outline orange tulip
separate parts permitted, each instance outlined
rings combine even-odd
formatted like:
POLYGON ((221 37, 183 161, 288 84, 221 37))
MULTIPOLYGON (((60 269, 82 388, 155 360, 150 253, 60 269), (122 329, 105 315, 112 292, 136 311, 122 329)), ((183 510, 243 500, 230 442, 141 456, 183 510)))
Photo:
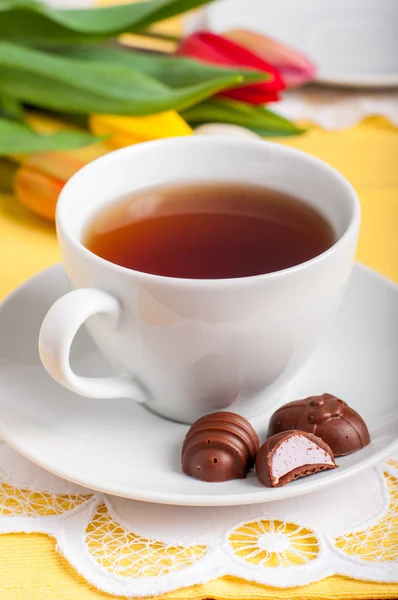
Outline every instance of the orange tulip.
MULTIPOLYGON (((50 221, 54 221, 56 204, 59 194, 67 180, 82 167, 91 161, 109 152, 110 148, 103 142, 99 142, 98 144, 68 151, 46 152, 13 155, 12 159, 22 165, 17 172, 14 183, 14 192, 20 202, 38 215, 50 221)), ((48 134, 66 129, 73 128, 67 123, 48 115, 34 112, 26 112, 25 119, 33 129, 39 133, 48 134)))
POLYGON ((55 209, 58 196, 62 188, 69 178, 81 168, 96 158, 108 152, 109 148, 104 145, 99 144, 94 146, 87 147, 76 150, 59 152, 46 152, 16 157, 22 165, 17 173, 14 185, 15 194, 22 204, 44 218, 51 221, 55 221, 55 209))
MULTIPOLYGON (((28 155, 14 155, 13 159, 22 165, 17 174, 14 185, 15 194, 22 204, 40 216, 51 221, 55 221, 55 211, 58 195, 69 178, 81 168, 93 160, 107 153, 113 148, 117 148, 147 140, 186 135, 192 135, 192 130, 179 114, 174 111, 167 111, 163 113, 141 117, 129 117, 106 115, 90 115, 90 129, 99 136, 109 136, 106 140, 90 146, 69 151, 45 152, 28 155)), ((34 113, 28 113, 27 119, 32 127, 40 133, 52 133, 66 128, 68 125, 54 118, 34 113)))
POLYGON ((55 210, 59 194, 64 186, 65 182, 40 172, 27 166, 22 166, 17 172, 14 183, 14 191, 18 199, 24 206, 43 218, 53 222, 55 219, 55 210))
POLYGON ((66 182, 71 176, 88 163, 110 151, 111 150, 104 143, 67 151, 59 151, 43 152, 26 155, 19 155, 12 158, 23 165, 28 166, 43 173, 62 180, 66 182))

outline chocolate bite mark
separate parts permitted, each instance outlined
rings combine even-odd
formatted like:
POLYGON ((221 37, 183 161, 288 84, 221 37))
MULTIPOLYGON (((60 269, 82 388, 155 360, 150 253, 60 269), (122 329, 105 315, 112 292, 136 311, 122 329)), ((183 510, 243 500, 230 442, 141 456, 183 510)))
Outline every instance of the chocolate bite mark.
POLYGON ((319 438, 309 433, 297 430, 291 430, 274 435, 261 446, 256 456, 256 473, 260 482, 269 487, 280 487, 295 479, 327 469, 333 469, 337 467, 331 449, 319 438))
POLYGON ((333 465, 333 460, 329 454, 320 448, 318 444, 301 435, 295 435, 281 442, 279 446, 274 451, 271 462, 271 466, 274 478, 276 483, 284 476, 288 473, 302 466, 323 464, 328 465, 333 465))

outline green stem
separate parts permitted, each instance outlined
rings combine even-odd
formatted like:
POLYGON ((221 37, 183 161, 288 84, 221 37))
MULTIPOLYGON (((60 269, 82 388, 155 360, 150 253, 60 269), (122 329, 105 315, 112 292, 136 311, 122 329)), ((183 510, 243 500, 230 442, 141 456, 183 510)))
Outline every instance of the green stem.
POLYGON ((0 193, 3 192, 10 193, 13 189, 13 184, 15 175, 18 168, 18 165, 11 160, 1 157, 0 160, 0 193))

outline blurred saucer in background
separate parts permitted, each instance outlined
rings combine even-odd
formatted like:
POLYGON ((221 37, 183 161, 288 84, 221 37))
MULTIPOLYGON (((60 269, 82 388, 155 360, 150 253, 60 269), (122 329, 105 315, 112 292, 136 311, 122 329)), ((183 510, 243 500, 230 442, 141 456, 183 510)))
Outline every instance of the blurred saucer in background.
POLYGON ((348 87, 398 87, 398 0, 334 0, 330 2, 323 0, 279 0, 275 2, 268 0, 219 0, 205 8, 202 12, 187 24, 189 30, 204 28, 221 33, 231 29, 251 29, 276 39, 304 53, 318 65, 317 83, 348 87))

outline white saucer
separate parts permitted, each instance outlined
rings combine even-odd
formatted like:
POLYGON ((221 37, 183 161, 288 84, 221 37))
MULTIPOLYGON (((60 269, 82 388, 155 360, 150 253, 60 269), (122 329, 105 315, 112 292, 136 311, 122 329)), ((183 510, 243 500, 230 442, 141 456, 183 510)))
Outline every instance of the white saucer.
MULTIPOLYGON (((182 474, 180 468, 180 448, 188 427, 162 419, 130 400, 93 400, 82 398, 62 388, 52 380, 41 365, 38 354, 37 341, 40 324, 50 305, 69 288, 62 266, 55 266, 30 280, 8 297, 0 307, 0 435, 20 453, 55 474, 90 488, 134 499, 173 504, 208 506, 257 503, 305 494, 351 476, 389 455, 398 445, 398 286, 365 267, 356 266, 345 299, 328 337, 305 368, 290 385, 284 401, 324 392, 331 392, 343 398, 364 416, 371 432, 372 444, 359 452, 338 460, 339 469, 304 478, 282 488, 271 489, 261 486, 253 473, 247 479, 218 484, 204 483, 182 474)), ((85 332, 81 331, 72 351, 74 367, 81 374, 102 376, 110 370, 95 348, 85 332)), ((252 422, 264 439, 269 414, 252 422)))
POLYGON ((205 8, 201 13, 201 17, 189 25, 188 29, 205 28, 220 32, 232 29, 252 29, 281 41, 301 51, 318 65, 317 82, 349 87, 398 87, 398 2, 394 0, 333 0, 333 2, 321 2, 317 0, 279 0, 275 2, 271 0, 221 0, 205 8))

